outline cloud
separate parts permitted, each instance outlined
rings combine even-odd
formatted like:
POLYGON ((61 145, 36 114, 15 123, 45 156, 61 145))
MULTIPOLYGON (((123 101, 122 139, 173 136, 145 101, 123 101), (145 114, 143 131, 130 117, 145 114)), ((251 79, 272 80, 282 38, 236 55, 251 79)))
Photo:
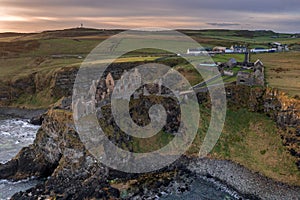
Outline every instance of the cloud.
POLYGON ((207 25, 214 26, 222 27, 235 26, 239 26, 242 24, 238 23, 206 23, 207 25))
POLYGON ((158 0, 83 0, 53 0, 49 1, 31 0, 0 0, 0 10, 2 14, 0 28, 2 30, 6 29, 13 30, 29 31, 35 26, 42 28, 51 29, 64 28, 70 26, 75 26, 81 23, 91 26, 102 28, 136 28, 142 26, 161 26, 169 28, 195 28, 224 27, 233 28, 239 26, 250 29, 273 29, 277 31, 292 32, 300 32, 299 26, 295 26, 296 22, 299 18, 300 8, 300 0, 253 0, 249 1, 243 0, 228 0, 224 1, 216 0, 158 0), (27 23, 22 24, 18 23, 21 19, 27 23), (20 19, 15 21, 12 19, 20 19))

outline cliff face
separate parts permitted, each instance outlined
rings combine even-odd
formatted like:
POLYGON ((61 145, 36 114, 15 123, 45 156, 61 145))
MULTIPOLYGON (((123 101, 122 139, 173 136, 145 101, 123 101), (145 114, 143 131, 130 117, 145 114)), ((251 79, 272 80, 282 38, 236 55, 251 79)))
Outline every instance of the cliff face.
MULTIPOLYGON (((12 80, 6 81, 0 80, 0 106, 9 106, 13 105, 22 106, 25 104, 30 102, 34 97, 34 102, 31 103, 33 107, 47 107, 51 104, 56 102, 56 101, 64 96, 68 96, 72 95, 73 90, 73 86, 78 71, 78 67, 74 66, 67 66, 65 67, 60 67, 54 70, 47 72, 35 72, 25 75, 18 77, 13 78, 12 80)), ((131 63, 113 63, 108 67, 108 71, 112 71, 112 75, 116 78, 119 79, 122 74, 124 70, 128 70, 138 65, 143 64, 143 62, 135 62, 131 63)))
MULTIPOLYGON (((34 96, 38 96, 35 101, 39 104, 39 101, 45 101, 44 106, 46 106, 52 103, 58 99, 64 96, 69 96, 72 92, 73 84, 75 80, 78 69, 77 67, 65 67, 46 73, 33 73, 19 77, 9 81, 0 81, 0 106, 8 106, 14 104, 19 101, 23 98, 28 98, 23 101, 29 101, 34 96)), ((20 102, 22 107, 22 103, 27 103, 25 102, 20 102)))
POLYGON ((281 135, 282 140, 284 145, 289 149, 290 153, 298 159, 297 164, 298 168, 300 169, 300 107, 300 100, 294 99, 289 97, 285 94, 276 89, 255 87, 252 88, 244 86, 229 86, 226 88, 227 94, 227 98, 229 106, 236 108, 240 107, 244 107, 248 108, 251 112, 259 112, 264 113, 276 122, 277 126, 278 126, 282 129, 284 134, 281 135))
POLYGON ((72 95, 73 84, 74 84, 78 69, 79 68, 73 67, 69 67, 71 68, 63 68, 57 71, 53 74, 52 79, 50 83, 51 96, 55 97, 59 97, 72 95))
MULTIPOLYGON (((24 179, 32 176, 41 177, 46 177, 50 176, 43 185, 38 186, 39 190, 33 189, 31 198, 36 199, 39 195, 48 196, 63 197, 64 200, 70 197, 77 199, 90 198, 102 198, 110 196, 115 197, 119 195, 117 190, 110 187, 107 181, 108 170, 103 166, 97 163, 95 159, 86 151, 77 134, 73 127, 72 115, 70 111, 63 110, 62 107, 56 106, 56 109, 50 109, 46 114, 42 126, 38 132, 33 145, 23 149, 15 158, 4 165, 0 165, 0 179, 24 179)), ((17 199, 23 197, 29 198, 28 193, 20 193, 12 199, 17 199)))
POLYGON ((228 105, 236 108, 243 107, 248 109, 253 112, 260 112, 264 113, 270 117, 276 122, 278 126, 283 128, 292 127, 298 128, 300 124, 300 100, 294 99, 289 97, 284 93, 276 89, 258 87, 236 86, 232 85, 226 87, 228 105))
MULTIPOLYGON (((74 128, 73 117, 72 113, 69 109, 70 105, 66 103, 66 99, 62 99, 44 114, 44 120, 42 125, 37 134, 34 144, 22 149, 17 156, 5 164, 0 164, 0 179, 9 179, 18 180, 28 178, 33 176, 37 177, 44 178, 45 182, 25 192, 21 192, 14 195, 11 199, 39 199, 37 198, 48 199, 118 199, 124 183, 127 189, 130 187, 132 192, 126 196, 132 196, 142 194, 140 184, 144 185, 144 188, 153 189, 157 189, 157 185, 162 185, 167 186, 173 177, 178 176, 178 169, 182 164, 178 163, 160 171, 148 174, 142 174, 142 175, 122 173, 108 168, 98 162, 85 148, 74 128), (119 184, 112 183, 108 180, 120 180, 124 182, 119 184), (129 185, 125 182, 129 180, 129 185)), ((124 142, 121 138, 117 143, 124 142)))

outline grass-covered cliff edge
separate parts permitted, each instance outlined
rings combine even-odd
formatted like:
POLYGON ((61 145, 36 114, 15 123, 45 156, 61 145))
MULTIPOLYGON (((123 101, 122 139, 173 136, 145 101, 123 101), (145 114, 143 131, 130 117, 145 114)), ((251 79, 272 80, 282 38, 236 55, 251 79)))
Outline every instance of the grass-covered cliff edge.
MULTIPOLYGON (((11 161, 4 165, 0 165, 1 178, 21 179, 33 176, 40 177, 51 177, 44 184, 39 186, 39 196, 48 195, 57 198, 79 197, 78 193, 87 198, 91 197, 100 198, 105 196, 120 197, 121 188, 128 184, 126 180, 148 180, 152 174, 142 177, 128 176, 111 171, 95 161, 80 141, 74 128, 71 109, 58 99, 71 95, 73 82, 78 68, 84 57, 93 47, 112 33, 111 31, 87 30, 66 30, 18 36, 6 36, 1 38, 2 52, 2 57, 0 65, 1 74, 0 85, 0 105, 33 108, 40 108, 51 107, 46 114, 41 128, 33 145, 24 149, 11 161), (124 176, 126 184, 120 183, 115 179, 124 176)), ((299 122, 299 100, 291 98, 300 91, 296 80, 294 85, 290 87, 286 84, 282 89, 287 91, 292 88, 292 95, 287 95, 275 89, 229 85, 227 89, 228 110, 224 129, 218 143, 208 157, 215 159, 223 159, 232 161, 272 179, 292 185, 300 186, 299 159, 300 154, 299 139, 300 135, 299 122)), ((200 125, 196 139, 185 156, 191 157, 196 156, 209 123, 210 115, 210 104, 206 93, 198 95, 200 104, 201 118, 200 125)), ((147 62, 165 56, 165 52, 150 52, 151 56, 142 56, 146 52, 141 51, 120 59, 115 67, 126 67, 133 62, 147 62)), ((228 38, 218 35, 208 37, 206 33, 188 32, 196 39, 214 45, 236 42, 242 42, 245 36, 232 36, 228 38)), ((183 63, 171 60, 170 63, 175 65, 184 75, 192 81, 197 82, 199 78, 183 63)), ((286 78, 296 78, 298 68, 284 63, 288 71, 283 72, 279 77, 286 78)), ((177 164, 171 171, 158 173, 157 179, 163 179, 176 171, 177 164)), ((271 73, 266 77, 276 77, 279 72, 269 63, 267 67, 271 73)), ((138 150, 145 147, 148 143, 140 143, 135 141, 132 146, 138 150)), ((298 51, 285 54, 291 56, 289 62, 297 61, 298 51)), ((262 45, 267 42, 262 39, 255 42, 248 38, 252 45, 262 45)), ((112 127, 107 126, 108 134, 116 135, 112 127)), ((297 47, 299 40, 291 40, 287 41, 297 47)), ((219 60, 227 59, 227 57, 222 55, 213 59, 219 60)), ((160 145, 167 141, 151 141, 156 145, 160 145)), ((163 138, 167 140, 168 136, 163 138)))

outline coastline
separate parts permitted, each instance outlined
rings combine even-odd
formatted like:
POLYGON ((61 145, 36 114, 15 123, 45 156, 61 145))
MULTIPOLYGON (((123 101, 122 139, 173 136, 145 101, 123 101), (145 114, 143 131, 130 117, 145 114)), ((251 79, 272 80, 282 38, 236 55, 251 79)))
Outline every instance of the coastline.
POLYGON ((35 117, 41 116, 41 115, 45 113, 48 109, 29 109, 13 107, 0 107, 0 116, 4 116, 14 118, 31 119, 35 117))
MULTIPOLYGON (((257 173, 253 172, 249 170, 245 167, 237 164, 231 161, 225 160, 217 160, 206 158, 182 158, 175 163, 174 164, 175 166, 179 166, 180 171, 193 175, 201 179, 201 177, 206 177, 210 179, 215 180, 221 183, 231 189, 237 192, 241 195, 243 199, 300 199, 300 187, 296 186, 290 186, 286 184, 273 180, 257 173)), ((6 107, 0 107, 0 115, 7 115, 10 117, 30 118, 38 116, 44 113, 47 110, 39 109, 25 109, 6 107)), ((19 193, 20 196, 25 195, 24 193, 19 193)), ((158 188, 152 188, 157 191, 158 188)))
MULTIPOLYGON (((149 176, 154 183, 149 185, 144 185, 150 178, 140 179, 141 183, 132 185, 131 187, 138 187, 134 190, 139 192, 125 197, 125 199, 164 199, 168 200, 173 199, 195 199, 202 197, 206 187, 213 187, 215 192, 220 192, 227 193, 231 198, 229 199, 248 199, 261 200, 259 199, 273 200, 300 199, 300 186, 293 186, 280 182, 274 180, 255 172, 251 171, 245 167, 228 160, 217 160, 209 158, 188 158, 184 156, 167 168, 166 168, 149 176), (174 176, 171 176, 163 181, 159 178, 154 178, 163 176, 164 173, 172 172, 175 168, 177 172, 174 176), (143 185, 148 189, 139 191, 139 189, 143 185)), ((123 186, 137 179, 128 179, 123 184, 123 186)), ((213 199, 216 198, 215 194, 203 198, 213 199)), ((120 190, 121 195, 124 191, 120 190)))
MULTIPOLYGON (((166 199, 169 199, 173 194, 169 192, 184 188, 184 192, 176 194, 180 199, 182 194, 184 197, 188 197, 190 190, 185 187, 188 182, 189 187, 192 182, 198 179, 198 181, 205 180, 217 186, 215 187, 225 186, 225 191, 234 194, 233 198, 238 199, 252 199, 257 200, 261 199, 272 200, 300 199, 300 187, 296 186, 291 186, 274 180, 249 170, 245 167, 228 160, 216 160, 208 158, 182 158, 173 164, 173 167, 177 168, 180 175, 168 184, 164 186, 159 179, 155 179, 158 183, 147 188, 147 192, 137 193, 129 198, 133 199, 158 197, 162 194, 169 194, 166 199)), ((26 192, 22 192, 14 194, 13 199, 17 199, 21 197, 27 197, 26 192)), ((34 188, 28 190, 29 193, 34 193, 34 188)), ((56 187, 54 185, 50 187, 56 187)), ((120 196, 118 198, 123 199, 120 196)))
POLYGON ((245 167, 237 164, 231 161, 225 160, 216 160, 205 158, 201 158, 197 159, 192 159, 188 165, 187 169, 199 176, 204 176, 215 179, 223 183, 230 188, 234 189, 239 193, 246 198, 255 199, 300 199, 300 187, 296 186, 291 186, 284 183, 278 182, 274 180, 257 173, 251 171, 245 167))

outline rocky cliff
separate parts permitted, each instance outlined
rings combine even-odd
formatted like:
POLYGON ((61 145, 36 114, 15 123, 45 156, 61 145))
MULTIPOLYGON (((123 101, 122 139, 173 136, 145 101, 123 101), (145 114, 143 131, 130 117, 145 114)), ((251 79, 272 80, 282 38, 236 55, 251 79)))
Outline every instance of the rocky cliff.
POLYGON ((281 136, 284 145, 289 149, 290 153, 298 159, 296 164, 300 170, 300 104, 300 100, 288 97, 285 93, 282 92, 277 89, 257 87, 237 86, 228 86, 226 89, 227 95, 227 99, 229 106, 236 108, 243 107, 248 108, 250 111, 264 113, 276 122, 277 126, 283 130, 283 134, 281 136))
POLYGON ((27 75, 20 76, 8 81, 0 81, 0 106, 9 106, 13 105, 22 106, 30 105, 34 107, 47 107, 48 105, 53 103, 63 96, 71 95, 73 84, 75 80, 78 69, 78 67, 64 67, 45 73, 40 73, 34 72, 27 75))
MULTIPOLYGON (((65 66, 63 67, 57 67, 56 69, 49 71, 34 72, 26 74, 27 75, 17 76, 10 80, 0 80, 0 106, 16 106, 20 107, 27 106, 35 108, 38 107, 47 107, 51 104, 55 103, 60 98, 72 95, 73 90, 73 86, 79 67, 77 66, 65 66)), ((137 65, 143 64, 143 62, 133 62, 131 63, 114 63, 109 66, 107 71, 112 71, 112 75, 116 78, 119 79, 124 70, 128 70, 137 65)))
POLYGON ((118 190, 111 188, 107 181, 108 172, 107 168, 97 163, 95 159, 86 151, 77 134, 73 127, 72 115, 70 111, 64 110, 57 105, 46 113, 42 126, 38 132, 34 144, 21 150, 17 156, 6 164, 0 166, 0 179, 12 179, 17 180, 27 178, 32 176, 39 177, 44 177, 48 179, 44 183, 31 191, 24 193, 20 193, 12 199, 25 198, 34 199, 45 196, 60 197, 63 199, 74 198, 72 199, 118 197, 118 190))
MULTIPOLYGON (((241 108, 246 108, 250 111, 264 113, 275 121, 279 127, 284 130, 285 134, 282 137, 284 144, 288 146, 292 155, 299 158, 298 165, 300 168, 300 149, 299 145, 300 129, 300 100, 294 99, 289 97, 285 94, 276 89, 269 88, 228 85, 226 88, 227 101, 229 106, 236 109, 241 108)), ((48 105, 63 97, 69 96, 72 94, 73 84, 75 80, 78 67, 72 67, 62 67, 48 73, 32 73, 7 82, 0 82, 0 105, 14 105, 21 99, 24 101, 42 101, 43 98, 46 101, 44 105, 48 105), (22 99, 26 95, 28 98, 22 99)), ((128 70, 134 66, 142 64, 140 61, 135 63, 116 63, 111 65, 107 70, 112 72, 114 79, 119 79, 124 70, 128 70)), ((199 101, 208 101, 208 93, 199 93, 198 96, 199 101)), ((70 103, 63 101, 63 104, 70 103)), ((22 105, 23 101, 19 103, 22 105)))
MULTIPOLYGON (((184 162, 178 162, 173 165, 159 171, 147 174, 140 174, 142 175, 124 173, 113 170, 106 167, 97 161, 85 148, 74 128, 73 116, 69 105, 61 103, 66 99, 62 99, 44 114, 44 118, 43 123, 37 134, 34 144, 22 149, 15 158, 5 164, 0 164, 0 179, 9 179, 18 180, 33 177, 42 178, 44 182, 25 192, 21 192, 13 196, 12 199, 84 199, 117 199, 121 197, 139 199, 144 192, 149 193, 153 189, 157 190, 158 186, 167 186, 173 179, 179 177, 178 168, 182 168, 181 173, 185 170, 182 166, 184 162), (122 191, 126 191, 126 194, 121 194, 122 191), (148 189, 143 192, 143 188, 148 189)), ((182 187, 182 191, 187 190, 182 187)))
MULTIPOLYGON (((86 150, 74 128, 73 117, 67 99, 62 99, 44 114, 44 120, 42 125, 33 144, 21 150, 17 156, 6 164, 0 164, 0 179, 11 179, 18 180, 34 176, 44 179, 42 183, 31 189, 14 195, 12 199, 85 199, 110 199, 127 198, 138 199, 144 197, 144 194, 157 194, 158 191, 163 191, 162 188, 166 189, 172 181, 181 182, 183 174, 188 175, 192 173, 186 167, 191 166, 190 161, 182 158, 177 162, 170 166, 157 172, 142 174, 126 174, 108 168, 100 163, 86 150)), ((253 88, 232 86, 230 91, 229 104, 241 101, 241 105, 247 106, 257 112, 266 112, 266 106, 261 106, 262 101, 268 93, 262 88, 253 88), (243 99, 237 92, 245 92, 243 99), (247 94, 246 91, 251 91, 247 94)), ((245 190, 246 197, 257 198, 257 196, 251 194, 252 187, 250 190, 245 190)), ((183 192, 189 189, 185 185, 190 183, 186 180, 180 188, 183 192)), ((273 193, 271 189, 265 186, 269 193, 263 195, 267 196, 273 193)), ((299 191, 290 188, 286 186, 283 187, 293 191, 299 191)), ((202 175, 207 175, 205 169, 202 175)), ((278 183, 272 183, 276 188, 278 183)), ((259 180, 261 178, 256 178, 254 182, 259 180)), ((228 168, 231 173, 236 174, 228 168)), ((280 193, 281 197, 285 193, 280 193)), ((224 174, 228 173, 225 169, 224 174)), ((270 181, 266 179, 267 184, 270 181)), ((226 177, 231 180, 230 176, 226 177)), ((280 113, 280 109, 276 110, 280 113)))

